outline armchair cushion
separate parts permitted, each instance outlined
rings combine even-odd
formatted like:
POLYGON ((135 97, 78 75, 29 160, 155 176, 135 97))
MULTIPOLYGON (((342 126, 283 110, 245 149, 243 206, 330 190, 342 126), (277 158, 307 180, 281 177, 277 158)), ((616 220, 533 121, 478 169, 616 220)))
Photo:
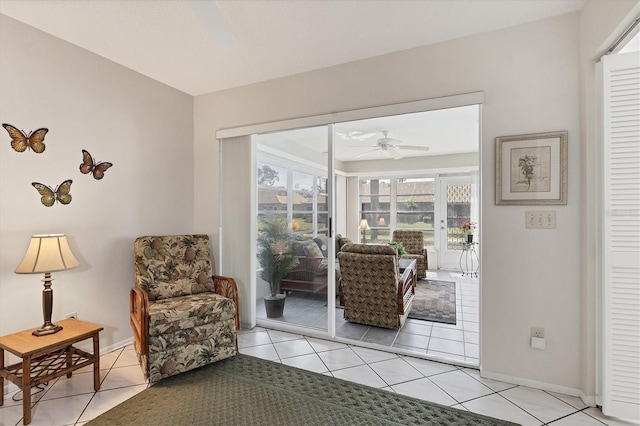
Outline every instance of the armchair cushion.
POLYGON ((235 318, 235 309, 232 301, 215 293, 200 293, 194 295, 190 295, 159 300, 149 305, 149 336, 157 336, 203 325, 235 318))
POLYGON ((209 259, 208 244, 208 235, 177 235, 175 236, 154 237, 152 236, 139 238, 135 245, 136 281, 136 286, 146 291, 149 295, 149 300, 158 300, 205 292, 214 291, 212 267, 209 259))
POLYGON ((303 248, 305 256, 310 257, 318 257, 322 258, 324 257, 322 252, 315 242, 313 243, 315 244, 311 244, 303 246, 303 248))
POLYGON ((328 239, 325 235, 320 237, 314 238, 314 240, 319 248, 320 248, 323 257, 328 257, 328 239))

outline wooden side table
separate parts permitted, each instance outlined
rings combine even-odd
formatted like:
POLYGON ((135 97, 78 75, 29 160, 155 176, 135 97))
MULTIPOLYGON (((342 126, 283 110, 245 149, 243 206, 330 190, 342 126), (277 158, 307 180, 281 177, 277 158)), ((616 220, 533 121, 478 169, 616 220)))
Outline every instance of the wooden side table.
POLYGON ((84 367, 93 364, 94 384, 94 390, 98 391, 100 387, 99 346, 99 333, 103 328, 96 325, 74 319, 66 319, 55 323, 64 329, 54 334, 33 337, 32 332, 35 328, 0 337, 0 388, 2 392, 0 400, 0 407, 4 401, 4 378, 21 388, 23 395, 23 424, 28 425, 31 421, 31 388, 64 375, 70 378, 73 371, 84 367), (74 344, 90 338, 93 340, 93 355, 72 346, 74 344), (4 350, 22 358, 22 362, 7 366, 4 365, 4 350))

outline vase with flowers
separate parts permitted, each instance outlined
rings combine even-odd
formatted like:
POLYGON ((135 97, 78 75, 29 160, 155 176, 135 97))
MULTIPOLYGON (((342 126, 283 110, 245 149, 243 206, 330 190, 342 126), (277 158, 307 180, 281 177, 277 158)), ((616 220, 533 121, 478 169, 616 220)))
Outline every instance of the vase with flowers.
POLYGON ((463 234, 465 234, 467 239, 467 243, 470 244, 473 242, 473 233, 477 225, 477 223, 472 221, 463 221, 460 225, 461 231, 462 229, 463 234))

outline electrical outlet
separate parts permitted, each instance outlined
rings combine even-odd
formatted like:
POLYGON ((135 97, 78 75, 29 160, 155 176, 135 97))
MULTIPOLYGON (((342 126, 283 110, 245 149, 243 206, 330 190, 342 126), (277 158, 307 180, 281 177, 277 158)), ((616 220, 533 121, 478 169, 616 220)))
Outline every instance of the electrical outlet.
POLYGON ((544 328, 535 327, 531 327, 531 337, 533 338, 537 338, 544 339, 544 328))
POLYGON ((525 211, 525 225, 527 229, 556 229, 556 211, 525 211))
POLYGON ((77 312, 72 312, 67 314, 66 314, 65 318, 71 318, 78 319, 78 317, 77 312))

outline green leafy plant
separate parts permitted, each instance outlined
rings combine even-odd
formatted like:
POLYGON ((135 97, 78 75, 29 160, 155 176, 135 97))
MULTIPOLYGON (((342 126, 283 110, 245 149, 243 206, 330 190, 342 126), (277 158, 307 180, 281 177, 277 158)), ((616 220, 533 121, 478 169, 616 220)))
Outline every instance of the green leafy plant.
POLYGON ((406 206, 408 210, 412 211, 418 208, 418 204, 410 198, 405 203, 406 206))
POLYGON ((264 218, 260 223, 260 232, 257 240, 258 246, 258 259, 262 268, 261 274, 261 278, 269 283, 271 296, 274 296, 280 292, 280 280, 290 272, 294 267, 298 265, 298 259, 291 252, 291 245, 294 240, 293 234, 289 231, 286 219, 279 217, 264 218))
POLYGON ((407 254, 407 252, 402 243, 398 242, 390 242, 389 245, 395 248, 398 254, 398 256, 402 256, 407 254))

